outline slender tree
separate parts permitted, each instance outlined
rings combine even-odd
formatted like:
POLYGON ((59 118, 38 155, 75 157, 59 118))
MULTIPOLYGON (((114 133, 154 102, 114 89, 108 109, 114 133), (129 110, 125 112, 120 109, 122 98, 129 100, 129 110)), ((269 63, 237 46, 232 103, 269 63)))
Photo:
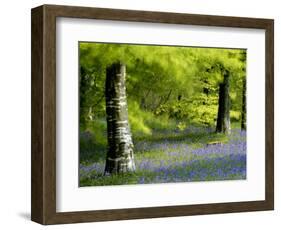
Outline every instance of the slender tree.
POLYGON ((230 124, 230 99, 229 95, 230 75, 228 70, 224 70, 223 73, 223 81, 219 86, 219 92, 218 111, 216 128, 216 132, 224 133, 229 134, 231 129, 230 124))
POLYGON ((242 97, 242 104, 241 119, 241 128, 242 130, 246 130, 246 77, 244 77, 243 82, 242 97))
POLYGON ((126 69, 125 65, 117 61, 106 69, 106 84, 105 88, 106 102, 107 130, 108 142, 108 149, 106 158, 105 175, 120 173, 131 172, 135 171, 134 155, 133 150, 133 144, 128 119, 128 113, 125 82, 126 69))
POLYGON ((245 50, 244 49, 241 53, 240 57, 240 61, 244 64, 242 68, 242 70, 245 74, 242 75, 242 98, 241 115, 241 130, 246 130, 246 92, 247 88, 246 83, 247 83, 246 78, 246 65, 245 65, 247 57, 247 54, 245 50))

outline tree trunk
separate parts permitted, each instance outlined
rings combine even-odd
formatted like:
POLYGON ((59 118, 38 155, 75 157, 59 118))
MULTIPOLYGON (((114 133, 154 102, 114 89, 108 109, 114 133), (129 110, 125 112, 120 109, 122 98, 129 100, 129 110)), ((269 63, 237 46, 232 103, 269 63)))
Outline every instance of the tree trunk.
POLYGON ((224 73, 224 78, 223 82, 219 85, 219 100, 218 105, 219 103, 217 119, 216 132, 218 132, 228 134, 230 133, 230 106, 229 87, 229 73, 230 72, 226 71, 224 73))
POLYGON ((246 130, 246 78, 243 79, 243 84, 242 99, 242 104, 241 119, 241 128, 242 130, 246 130))
POLYGON ((128 119, 128 113, 125 82, 126 69, 125 65, 119 63, 115 63, 106 69, 106 84, 105 88, 106 104, 107 126, 108 146, 105 170, 104 175, 129 172, 135 171, 135 167, 133 150, 133 146, 131 134, 128 119))

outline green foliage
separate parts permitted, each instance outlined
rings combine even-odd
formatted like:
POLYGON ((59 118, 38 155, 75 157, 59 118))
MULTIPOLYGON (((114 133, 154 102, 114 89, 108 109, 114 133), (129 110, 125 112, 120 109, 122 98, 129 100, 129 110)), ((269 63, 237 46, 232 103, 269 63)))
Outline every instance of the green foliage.
POLYGON ((161 46, 95 43, 86 43, 82 42, 79 44, 80 58, 80 132, 89 131, 94 133, 93 141, 99 144, 106 143, 105 99, 104 94, 106 68, 117 60, 126 64, 127 73, 126 82, 128 102, 129 121, 133 135, 139 134, 151 136, 154 131, 167 129, 182 130, 194 123, 205 126, 215 126, 218 109, 218 90, 225 71, 229 71, 230 75, 231 120, 235 122, 241 120, 242 94, 242 83, 246 76, 246 51, 237 49, 202 48, 161 46))
POLYGON ((84 163, 85 164, 88 162, 95 161, 99 159, 100 158, 104 158, 105 153, 107 144, 106 129, 107 129, 106 122, 104 119, 99 119, 92 121, 88 121, 87 124, 84 124, 87 128, 84 130, 80 128, 79 148, 80 150, 80 163, 84 163))
POLYGON ((238 111, 231 110, 230 113, 230 117, 231 121, 236 122, 238 122, 241 118, 241 113, 242 112, 238 111))
POLYGON ((165 115, 159 116, 161 115, 157 116, 151 112, 142 110, 137 103, 137 102, 133 101, 129 101, 128 103, 129 119, 130 124, 133 135, 134 136, 151 135, 153 130, 156 131, 168 129, 173 129, 175 126, 175 121, 171 120, 166 116, 165 115))
POLYGON ((177 128, 181 131, 185 130, 187 128, 187 124, 186 123, 181 121, 181 122, 178 123, 177 128))
POLYGON ((149 128, 146 122, 150 119, 152 115, 149 113, 141 110, 136 102, 131 102, 133 103, 128 103, 128 110, 130 111, 129 116, 129 120, 132 132, 133 133, 147 134, 151 135, 152 133, 150 127, 149 128))

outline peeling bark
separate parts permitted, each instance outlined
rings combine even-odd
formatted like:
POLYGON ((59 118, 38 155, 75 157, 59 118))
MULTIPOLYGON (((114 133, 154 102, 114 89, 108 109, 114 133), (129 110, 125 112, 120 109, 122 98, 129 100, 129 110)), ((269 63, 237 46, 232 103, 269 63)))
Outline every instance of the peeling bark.
POLYGON ((126 68, 124 64, 119 63, 115 63, 106 69, 106 84, 105 88, 106 104, 107 126, 108 148, 107 153, 105 170, 104 174, 107 175, 119 173, 131 172, 135 171, 134 155, 133 150, 133 144, 128 119, 128 113, 125 82, 126 68))
POLYGON ((229 87, 229 82, 230 84, 229 77, 230 79, 229 73, 226 69, 224 72, 224 78, 223 82, 219 85, 219 103, 217 119, 216 132, 228 134, 230 134, 231 129, 230 124, 230 106, 229 87))

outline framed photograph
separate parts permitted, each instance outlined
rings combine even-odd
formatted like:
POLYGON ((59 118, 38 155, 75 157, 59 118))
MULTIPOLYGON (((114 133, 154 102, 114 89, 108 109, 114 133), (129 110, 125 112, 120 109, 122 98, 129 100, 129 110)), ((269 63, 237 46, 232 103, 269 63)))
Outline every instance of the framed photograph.
POLYGON ((31 220, 43 224, 54 224, 208 214, 267 210, 273 210, 274 204, 274 21, 270 19, 249 18, 139 11, 51 5, 45 5, 32 9, 32 190, 31 220))

